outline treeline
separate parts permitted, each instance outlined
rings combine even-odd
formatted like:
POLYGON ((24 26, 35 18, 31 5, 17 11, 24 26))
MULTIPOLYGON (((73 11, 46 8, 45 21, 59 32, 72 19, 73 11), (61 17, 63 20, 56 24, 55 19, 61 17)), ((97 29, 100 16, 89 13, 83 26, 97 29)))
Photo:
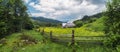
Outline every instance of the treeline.
POLYGON ((23 1, 21 0, 0 0, 0 38, 4 37, 11 34, 11 33, 18 32, 22 31, 22 29, 28 29, 28 30, 33 28, 33 26, 28 14, 27 15, 26 9, 27 11, 27 7, 25 6, 23 1))

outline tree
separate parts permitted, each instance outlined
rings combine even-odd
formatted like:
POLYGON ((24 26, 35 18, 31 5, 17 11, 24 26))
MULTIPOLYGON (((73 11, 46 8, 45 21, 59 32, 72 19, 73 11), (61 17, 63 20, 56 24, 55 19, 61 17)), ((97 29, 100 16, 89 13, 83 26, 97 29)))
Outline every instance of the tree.
POLYGON ((120 44, 120 0, 112 0, 107 3, 107 6, 106 17, 107 15, 105 23, 106 28, 105 29, 105 33, 108 35, 105 35, 109 37, 109 40, 107 44, 108 46, 115 47, 119 44, 120 44))
POLYGON ((21 29, 32 29, 33 27, 32 23, 29 17, 29 16, 26 11, 27 11, 27 7, 25 6, 23 1, 21 0, 0 0, 0 38, 8 35, 15 32, 19 32, 23 30, 21 29))

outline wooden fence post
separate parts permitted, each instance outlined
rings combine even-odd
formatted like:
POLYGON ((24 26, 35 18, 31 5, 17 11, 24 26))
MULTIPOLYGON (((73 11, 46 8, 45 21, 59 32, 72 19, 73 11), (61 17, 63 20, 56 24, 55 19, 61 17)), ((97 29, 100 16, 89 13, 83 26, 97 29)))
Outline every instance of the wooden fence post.
POLYGON ((52 31, 50 31, 50 38, 52 41, 52 31))
POLYGON ((44 28, 41 33, 41 35, 44 35, 44 28))
POLYGON ((74 37, 74 30, 72 30, 72 40, 71 45, 74 45, 75 42, 74 37))
POLYGON ((72 30, 72 40, 71 45, 73 48, 72 52, 76 52, 76 50, 74 46, 75 42, 75 38, 74 33, 76 31, 72 30))
POLYGON ((39 29, 39 33, 41 30, 42 29, 39 29))

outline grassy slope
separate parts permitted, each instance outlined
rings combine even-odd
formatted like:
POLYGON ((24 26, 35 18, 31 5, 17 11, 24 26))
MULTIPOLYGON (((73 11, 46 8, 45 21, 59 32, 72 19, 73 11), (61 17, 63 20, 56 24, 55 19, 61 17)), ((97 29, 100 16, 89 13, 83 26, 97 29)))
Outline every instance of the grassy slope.
POLYGON ((84 27, 89 30, 96 32, 97 32, 101 31, 102 33, 105 27, 104 24, 105 19, 104 16, 100 18, 95 21, 95 22, 87 24, 82 27, 84 27))

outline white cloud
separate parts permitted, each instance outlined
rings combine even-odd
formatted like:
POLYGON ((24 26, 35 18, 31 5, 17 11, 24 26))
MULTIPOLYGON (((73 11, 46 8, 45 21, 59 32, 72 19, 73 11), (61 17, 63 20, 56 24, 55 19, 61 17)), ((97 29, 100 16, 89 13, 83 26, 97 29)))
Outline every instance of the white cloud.
POLYGON ((28 5, 33 6, 36 4, 33 2, 32 2, 28 5))
MULTIPOLYGON (((73 17, 75 18, 75 19, 79 17, 80 18, 82 18, 78 16, 91 15, 97 13, 103 10, 104 9, 106 8, 102 5, 103 6, 95 4, 94 4, 86 0, 40 0, 38 4, 35 4, 35 2, 31 2, 29 5, 34 8, 36 9, 34 10, 41 11, 40 13, 36 12, 38 13, 32 13, 32 16, 44 16, 44 17, 56 19, 61 20, 67 17, 62 18, 64 17, 62 16, 69 16, 73 15, 74 16, 74 14, 77 14, 77 17, 73 17)), ((28 0, 25 0, 25 2, 28 2, 28 0)), ((93 0, 95 1, 97 0, 93 0)))
POLYGON ((30 1, 28 0, 22 0, 26 3, 28 3, 30 1))
POLYGON ((46 14, 44 13, 31 13, 32 16, 37 17, 41 16, 46 17, 46 14))

